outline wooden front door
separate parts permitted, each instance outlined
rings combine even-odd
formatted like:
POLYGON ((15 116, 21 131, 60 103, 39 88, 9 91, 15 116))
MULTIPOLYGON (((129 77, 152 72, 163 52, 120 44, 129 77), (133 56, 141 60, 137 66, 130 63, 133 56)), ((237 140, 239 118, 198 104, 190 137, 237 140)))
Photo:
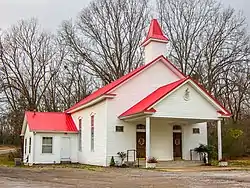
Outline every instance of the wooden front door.
POLYGON ((137 145, 136 143, 137 153, 137 157, 140 158, 145 158, 146 156, 146 133, 144 132, 137 132, 136 135, 137 145))
POLYGON ((174 132, 173 135, 173 151, 174 157, 179 158, 183 157, 182 156, 182 133, 176 132, 174 132))

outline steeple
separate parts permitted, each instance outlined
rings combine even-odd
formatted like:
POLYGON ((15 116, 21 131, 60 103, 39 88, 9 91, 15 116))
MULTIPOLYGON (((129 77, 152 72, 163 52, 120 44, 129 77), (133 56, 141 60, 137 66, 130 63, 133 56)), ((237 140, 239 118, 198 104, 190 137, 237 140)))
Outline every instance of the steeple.
POLYGON ((158 19, 153 19, 151 22, 149 30, 147 35, 146 38, 141 45, 145 48, 145 64, 150 62, 151 61, 161 55, 165 55, 166 51, 166 43, 168 43, 168 38, 164 35, 160 26, 157 20, 158 19))

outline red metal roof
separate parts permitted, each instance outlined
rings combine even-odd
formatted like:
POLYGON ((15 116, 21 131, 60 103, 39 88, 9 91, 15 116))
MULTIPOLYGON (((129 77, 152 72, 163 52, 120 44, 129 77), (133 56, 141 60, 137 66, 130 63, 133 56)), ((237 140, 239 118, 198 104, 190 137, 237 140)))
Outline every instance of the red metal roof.
POLYGON ((31 131, 48 131, 67 132, 76 132, 78 131, 74 122, 71 116, 71 115, 61 112, 30 112, 28 111, 24 113, 29 127, 31 131))
POLYGON ((140 113, 149 112, 156 112, 154 108, 148 109, 148 108, 154 104, 169 93, 180 85, 188 79, 188 76, 187 78, 181 79, 177 81, 166 85, 161 87, 156 90, 132 107, 120 115, 119 117, 122 117, 140 113))
POLYGON ((154 39, 159 40, 163 42, 168 42, 168 38, 164 35, 160 26, 157 20, 158 19, 153 19, 151 22, 150 26, 146 39, 143 41, 142 46, 143 46, 147 45, 150 39, 154 39))
POLYGON ((195 81, 190 77, 185 77, 187 78, 181 79, 179 80, 166 85, 159 88, 150 94, 142 100, 120 115, 119 117, 123 117, 128 116, 135 114, 149 112, 155 112, 157 111, 153 108, 150 108, 150 107, 161 99, 183 83, 188 80, 192 80, 202 91, 206 94, 217 104, 227 113, 220 111, 217 112, 225 116, 231 116, 231 113, 220 104, 218 100, 214 97, 203 87, 198 83, 195 81))
MULTIPOLYGON (((183 73, 178 69, 170 62, 164 56, 160 56, 158 57, 149 63, 140 67, 129 73, 118 79, 103 87, 94 92, 87 97, 82 100, 74 105, 70 108, 65 111, 66 112, 70 112, 70 111, 75 109, 101 96, 106 94, 110 91, 118 86, 140 72, 146 68, 150 66, 156 62, 161 59, 164 59, 169 66, 173 68, 176 72, 173 73, 177 74, 177 73, 183 77, 185 77, 183 73)), ((170 70, 172 70, 171 68, 170 70)))

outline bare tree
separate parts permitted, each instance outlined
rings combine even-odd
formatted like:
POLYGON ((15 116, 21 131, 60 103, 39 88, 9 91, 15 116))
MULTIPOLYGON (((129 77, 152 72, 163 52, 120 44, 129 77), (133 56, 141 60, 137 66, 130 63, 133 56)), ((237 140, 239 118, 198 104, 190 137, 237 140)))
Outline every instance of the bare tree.
POLYGON ((58 73, 59 69, 64 57, 64 51, 58 47, 56 40, 53 39, 53 36, 45 32, 41 32, 36 20, 32 20, 28 21, 22 21, 4 33, 0 42, 1 50, 0 58, 1 62, 0 70, 3 89, 11 109, 16 110, 17 109, 17 102, 21 97, 25 102, 26 108, 30 110, 36 109, 39 105, 45 92, 54 76, 58 73))
POLYGON ((213 91, 216 88, 213 88, 218 82, 220 78, 219 74, 229 70, 232 66, 246 63, 249 59, 249 38, 246 32, 246 26, 245 19, 241 14, 237 14, 233 8, 224 9, 216 0, 158 0, 158 7, 162 24, 166 29, 171 42, 171 52, 170 57, 182 70, 186 75, 198 74, 202 83, 209 91, 213 91))
POLYGON ((60 71, 57 76, 53 78, 44 94, 43 99, 43 106, 45 111, 61 111, 70 108, 74 104, 90 94, 93 89, 95 89, 95 84, 94 79, 87 74, 84 70, 84 66, 79 63, 70 63, 68 60, 64 61, 60 71))
MULTIPOLYGON (((232 112, 239 112, 235 105, 239 102, 241 103, 236 105, 241 107, 245 99, 240 99, 245 97, 245 87, 240 85, 241 89, 237 91, 234 88, 241 83, 232 82, 232 77, 243 77, 239 75, 243 67, 245 68, 249 67, 248 63, 250 58, 249 37, 246 31, 246 26, 245 19, 242 15, 231 8, 224 9, 221 4, 214 0, 158 0, 159 16, 162 24, 165 28, 170 39, 170 52, 169 56, 175 64, 177 64, 185 74, 195 76, 203 86, 223 101, 225 106, 229 107, 232 112), (232 102, 232 95, 240 97, 236 101, 232 102), (240 90, 244 93, 239 94, 240 90), (235 109, 231 109, 233 105, 235 109)), ((247 86, 249 78, 247 78, 248 80, 244 80, 247 86)))
POLYGON ((92 75, 99 77, 104 85, 124 75, 140 65, 143 57, 142 50, 139 48, 141 40, 144 35, 144 30, 148 23, 148 17, 149 13, 147 0, 95 0, 87 7, 82 10, 75 24, 69 21, 62 24, 61 36, 64 40, 66 45, 80 57, 80 61, 86 66, 86 71, 92 75))

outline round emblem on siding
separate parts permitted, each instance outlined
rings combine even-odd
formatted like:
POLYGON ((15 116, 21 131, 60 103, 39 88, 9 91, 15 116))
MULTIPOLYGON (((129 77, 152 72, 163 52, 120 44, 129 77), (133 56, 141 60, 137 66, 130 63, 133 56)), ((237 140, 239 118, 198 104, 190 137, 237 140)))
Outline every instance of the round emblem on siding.
POLYGON ((185 93, 183 97, 185 101, 191 100, 190 99, 190 92, 188 87, 185 91, 185 93))
POLYGON ((138 140, 138 144, 142 146, 145 144, 145 139, 143 138, 139 138, 138 140))

